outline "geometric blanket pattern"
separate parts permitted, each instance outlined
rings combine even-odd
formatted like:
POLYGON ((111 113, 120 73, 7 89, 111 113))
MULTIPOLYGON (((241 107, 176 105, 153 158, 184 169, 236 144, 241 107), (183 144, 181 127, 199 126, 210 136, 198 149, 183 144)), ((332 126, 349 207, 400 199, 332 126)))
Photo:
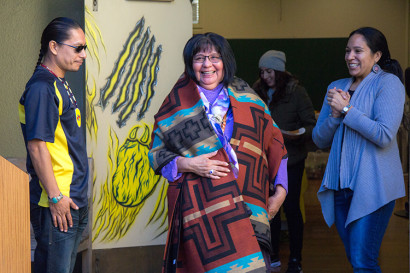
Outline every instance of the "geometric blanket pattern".
MULTIPOLYGON (((231 170, 228 176, 215 180, 198 176, 192 173, 185 173, 176 181, 169 184, 168 193, 169 230, 165 252, 163 272, 266 272, 265 265, 260 248, 260 244, 270 249, 270 232, 267 214, 267 200, 273 189, 274 180, 282 159, 287 156, 281 133, 272 120, 265 104, 245 82, 237 78, 227 87, 234 119, 232 139, 230 143, 237 156, 239 165, 239 174, 236 180, 231 170)), ((213 159, 229 162, 229 158, 206 116, 205 110, 196 85, 192 80, 185 76, 179 80, 165 100, 155 118, 152 146, 149 155, 151 165, 157 174, 167 164, 177 156, 191 157, 211 152, 219 151, 213 159)))

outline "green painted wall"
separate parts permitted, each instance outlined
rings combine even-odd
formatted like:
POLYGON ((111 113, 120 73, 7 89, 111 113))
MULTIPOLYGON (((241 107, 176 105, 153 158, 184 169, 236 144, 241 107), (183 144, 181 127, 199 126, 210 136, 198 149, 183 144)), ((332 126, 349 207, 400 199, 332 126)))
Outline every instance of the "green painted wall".
MULTIPOLYGON (((68 1, 60 0, 2 0, 0 12, 0 35, 1 39, 0 48, 0 58, 1 62, 0 75, 0 93, 2 98, 0 102, 0 154, 4 157, 25 157, 26 153, 19 123, 18 114, 18 102, 26 83, 32 74, 37 61, 40 47, 40 40, 42 31, 49 21, 58 16, 67 16, 75 19, 81 23, 84 19, 83 0, 72 0, 68 1)), ((68 80, 72 86, 80 106, 83 106, 83 100, 80 86, 84 86, 83 77, 80 72, 78 75, 67 75, 68 80)))
POLYGON ((259 59, 263 53, 271 49, 279 50, 285 52, 287 60, 286 65, 286 70, 290 72, 298 78, 302 86, 305 87, 313 103, 315 110, 320 111, 326 91, 327 87, 332 81, 349 76, 344 59, 344 54, 347 38, 312 38, 310 39, 230 39, 228 40, 234 52, 238 69, 236 75, 246 81, 251 85, 256 81, 259 72, 258 65, 259 59))

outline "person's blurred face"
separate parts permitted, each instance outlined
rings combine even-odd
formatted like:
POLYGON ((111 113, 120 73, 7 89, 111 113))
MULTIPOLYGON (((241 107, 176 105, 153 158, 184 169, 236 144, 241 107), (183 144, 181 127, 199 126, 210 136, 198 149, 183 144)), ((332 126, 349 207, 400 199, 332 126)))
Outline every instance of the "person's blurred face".
POLYGON ((208 90, 211 90, 215 88, 223 81, 224 77, 223 62, 219 53, 212 47, 199 52, 193 57, 193 68, 195 76, 200 86, 208 90))
POLYGON ((274 88, 275 86, 275 71, 272 69, 264 67, 261 67, 260 70, 260 76, 261 78, 266 84, 268 86, 271 88, 274 88))
POLYGON ((362 34, 353 34, 349 39, 346 48, 345 59, 350 75, 361 81, 371 72, 373 65, 377 63, 381 56, 381 52, 380 51, 373 53, 370 48, 369 48, 365 39, 362 34))
POLYGON ((86 44, 85 37, 84 33, 81 28, 70 29, 69 34, 70 38, 64 41, 58 41, 57 45, 56 50, 57 50, 56 61, 59 68, 64 71, 78 71, 83 62, 87 55, 84 48, 79 53, 74 47, 83 46, 86 44))

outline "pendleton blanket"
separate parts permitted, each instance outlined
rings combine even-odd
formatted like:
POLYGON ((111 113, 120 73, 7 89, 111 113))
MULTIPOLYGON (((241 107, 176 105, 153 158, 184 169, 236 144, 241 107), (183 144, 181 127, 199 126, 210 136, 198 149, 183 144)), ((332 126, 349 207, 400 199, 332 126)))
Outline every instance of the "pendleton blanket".
MULTIPOLYGON (((232 172, 226 177, 216 180, 198 176, 192 173, 184 173, 181 178, 170 184, 168 189, 169 227, 167 242, 165 251, 163 272, 266 272, 265 265, 260 248, 260 243, 270 250, 270 232, 267 214, 267 202, 269 195, 273 194, 274 179, 282 159, 287 156, 281 133, 272 120, 268 109, 252 89, 242 80, 235 78, 234 82, 227 87, 234 118, 233 134, 230 142, 237 155, 239 164, 239 174, 236 180, 232 172)), ((193 157, 215 151, 219 151, 213 159, 230 161, 207 117, 195 83, 184 75, 178 81, 163 103, 155 118, 152 145, 149 155, 151 166, 159 175, 162 168, 177 156, 193 157)))

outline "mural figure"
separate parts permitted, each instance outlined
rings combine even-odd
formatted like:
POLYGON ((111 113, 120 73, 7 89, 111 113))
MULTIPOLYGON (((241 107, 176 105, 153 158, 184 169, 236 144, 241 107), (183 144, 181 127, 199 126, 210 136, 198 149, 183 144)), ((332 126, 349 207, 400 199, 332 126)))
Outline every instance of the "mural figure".
POLYGON ((156 83, 157 73, 159 68, 158 64, 160 55, 162 51, 162 47, 160 44, 157 48, 155 54, 153 54, 155 41, 154 35, 149 39, 150 32, 149 28, 142 34, 144 26, 144 17, 136 25, 135 29, 131 33, 115 65, 111 75, 110 75, 104 88, 101 89, 99 105, 105 108, 110 98, 114 96, 117 89, 120 91, 116 98, 115 102, 112 106, 112 113, 120 112, 118 118, 117 123, 120 128, 125 125, 130 116, 137 106, 142 96, 144 96, 138 115, 138 121, 142 118, 146 112, 149 106, 151 100, 154 95, 154 87, 156 83))
POLYGON ((156 204, 150 217, 147 222, 147 226, 153 221, 161 221, 162 230, 158 231, 158 236, 167 231, 166 214, 167 212, 165 198, 166 198, 167 184, 161 176, 155 175, 150 167, 148 157, 149 146, 151 139, 151 128, 147 124, 135 126, 131 131, 128 137, 118 149, 118 137, 112 128, 110 134, 111 145, 109 151, 108 157, 111 169, 111 174, 102 186, 100 196, 100 200, 97 201, 100 208, 96 216, 93 227, 95 232, 93 240, 102 235, 102 241, 108 241, 122 238, 130 228, 136 219, 146 199, 150 197, 157 185, 161 184, 161 193, 158 197, 156 204))
MULTIPOLYGON (((107 145, 107 173, 105 178, 98 177, 98 170, 94 175, 94 204, 93 241, 109 242, 113 240, 119 240, 124 237, 136 221, 146 221, 145 227, 149 229, 151 224, 156 223, 154 239, 167 231, 167 214, 166 195, 168 184, 164 178, 155 174, 149 165, 147 156, 151 139, 152 125, 146 124, 143 120, 155 93, 154 88, 156 84, 162 45, 155 47, 155 37, 151 35, 149 27, 144 31, 145 18, 141 18, 136 24, 125 43, 103 88, 100 89, 98 103, 94 102, 98 89, 95 77, 90 79, 87 72, 87 128, 91 141, 98 143, 98 122, 106 122, 112 124, 109 129, 107 145), (156 198, 155 205, 150 216, 138 219, 139 214, 148 198, 156 198), (103 112, 109 109, 111 115, 110 122, 105 119, 100 120, 95 110, 95 106, 101 107, 103 112), (137 123, 130 130, 124 140, 119 139, 120 134, 125 129, 128 121, 137 123), (159 187, 159 195, 152 195, 157 187, 159 187), (98 178, 105 181, 96 184, 98 178)), ((98 73, 100 70, 100 59, 98 53, 101 47, 106 51, 101 33, 94 21, 91 13, 86 9, 86 23, 87 43, 90 48, 90 57, 98 63, 98 73)), ((90 156, 94 156, 92 150, 90 156)))
MULTIPOLYGON (((96 60, 97 65, 98 69, 98 73, 100 72, 101 64, 98 52, 99 52, 99 42, 104 49, 104 53, 106 53, 106 49, 102 35, 98 27, 95 22, 92 14, 86 5, 85 10, 86 15, 85 26, 85 32, 88 49, 89 58, 96 60)), ((86 70, 86 95, 86 125, 90 138, 94 140, 97 134, 98 128, 95 111, 93 105, 96 94, 96 81, 94 75, 92 78, 92 86, 90 89, 89 86, 90 80, 88 76, 88 70, 86 70)))

